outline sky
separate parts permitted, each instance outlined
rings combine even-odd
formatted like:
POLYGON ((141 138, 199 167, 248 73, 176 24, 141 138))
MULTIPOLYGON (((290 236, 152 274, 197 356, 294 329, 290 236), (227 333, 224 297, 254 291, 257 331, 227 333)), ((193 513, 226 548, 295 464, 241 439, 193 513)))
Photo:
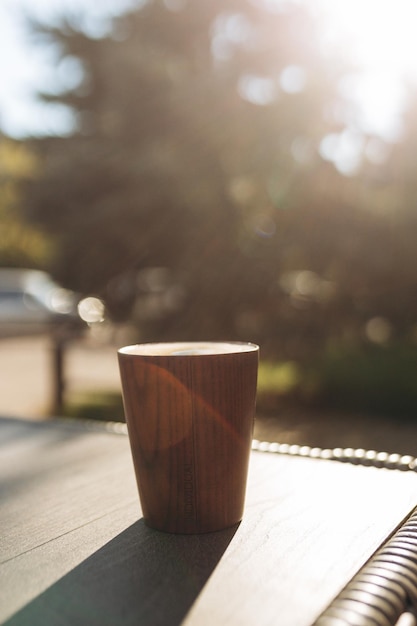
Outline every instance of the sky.
POLYGON ((64 108, 57 105, 47 107, 36 100, 35 93, 37 89, 48 89, 56 80, 56 61, 51 51, 34 45, 33 39, 29 34, 26 22, 27 16, 53 24, 63 12, 81 12, 84 16, 84 28, 93 36, 100 36, 106 28, 108 16, 113 16, 134 4, 134 0, 0 0, 0 128, 9 135, 16 138, 23 138, 28 135, 51 134, 65 134, 71 130, 72 118, 64 108))
MULTIPOLYGON (((417 20, 417 0, 267 0, 281 6, 291 1, 306 2, 320 14, 323 33, 323 44, 346 50, 361 71, 350 77, 339 87, 357 101, 360 119, 364 130, 378 135, 388 141, 395 141, 401 134, 401 114, 406 102, 403 79, 417 81, 417 38, 414 33, 417 20)), ((51 87, 53 71, 56 79, 56 63, 51 50, 35 47, 25 28, 25 14, 45 21, 54 21, 61 12, 81 10, 84 17, 84 27, 94 36, 99 36, 106 27, 106 16, 111 16, 135 4, 134 0, 0 0, 0 128, 14 138, 23 138, 28 135, 55 133, 62 134, 70 132, 72 121, 67 111, 58 105, 47 108, 35 100, 35 89, 51 87)), ((77 67, 58 69, 58 76, 66 86, 77 80, 77 67)))

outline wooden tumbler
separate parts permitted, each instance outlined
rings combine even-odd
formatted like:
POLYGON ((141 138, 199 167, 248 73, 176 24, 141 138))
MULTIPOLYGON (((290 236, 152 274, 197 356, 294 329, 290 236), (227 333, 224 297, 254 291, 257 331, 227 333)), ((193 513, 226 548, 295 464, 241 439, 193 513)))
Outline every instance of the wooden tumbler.
POLYGON ((235 525, 242 519, 248 466, 254 423, 259 347, 253 344, 233 342, 143 344, 121 348, 118 353, 125 413, 140 499, 145 523, 158 530, 175 533, 202 533, 220 530, 235 525))

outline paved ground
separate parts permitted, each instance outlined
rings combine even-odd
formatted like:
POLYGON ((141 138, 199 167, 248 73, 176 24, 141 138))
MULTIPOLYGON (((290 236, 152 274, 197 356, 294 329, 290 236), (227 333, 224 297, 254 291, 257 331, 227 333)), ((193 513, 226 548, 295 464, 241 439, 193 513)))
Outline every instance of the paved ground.
MULTIPOLYGON (((262 440, 326 447, 361 447, 380 451, 395 452, 417 456, 417 420, 406 422, 363 415, 351 415, 286 409, 272 418, 258 415, 255 431, 255 437, 262 440)), ((47 337, 0 340, 0 416, 33 419, 47 419, 50 413, 52 394, 52 345, 47 337)), ((75 342, 68 348, 65 364, 66 383, 68 392, 90 390, 120 390, 120 385, 116 353, 117 347, 125 343, 125 337, 90 338, 86 340, 75 342)))
MULTIPOLYGON (((52 378, 53 345, 49 337, 27 337, 29 338, 5 339, 0 340, 0 415, 36 419, 47 418, 50 413, 53 390, 52 378)), ((65 358, 65 378, 68 392, 75 391, 109 389, 120 389, 117 365, 116 346, 113 342, 90 339, 70 343, 65 358)))

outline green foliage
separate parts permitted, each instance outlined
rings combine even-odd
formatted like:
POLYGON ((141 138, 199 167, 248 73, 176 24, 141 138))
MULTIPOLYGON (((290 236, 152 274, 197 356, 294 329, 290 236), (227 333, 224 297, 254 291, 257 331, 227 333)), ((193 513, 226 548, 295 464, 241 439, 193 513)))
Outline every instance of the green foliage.
POLYGON ((382 346, 369 346, 362 348, 356 348, 345 346, 330 350, 302 365, 291 362, 260 363, 258 391, 258 409, 260 413, 270 413, 277 414, 288 406, 309 407, 333 408, 339 412, 373 414, 405 419, 410 418, 414 419, 417 412, 417 348, 404 343, 382 346))
POLYGON ((270 363, 272 362, 261 362, 259 366, 258 385, 258 393, 262 394, 267 393, 271 393, 279 396, 283 396, 290 393, 299 387, 302 377, 299 365, 292 361, 270 363))
POLYGON ((53 247, 51 241, 43 232, 25 219, 20 209, 21 197, 19 190, 19 181, 35 175, 37 170, 37 163, 34 154, 23 144, 0 136, 0 266, 23 267, 42 267, 46 265, 51 255, 53 247))
POLYGON ((63 409, 63 413, 66 417, 115 422, 125 422, 122 398, 121 394, 113 392, 106 392, 90 391, 92 392, 81 394, 70 394, 65 403, 63 409))
POLYGON ((348 350, 329 354, 315 364, 309 374, 314 376, 317 382, 316 397, 317 401, 323 404, 345 410, 353 410, 391 416, 415 417, 417 410, 417 348, 402 344, 383 347, 375 347, 359 350, 348 350))

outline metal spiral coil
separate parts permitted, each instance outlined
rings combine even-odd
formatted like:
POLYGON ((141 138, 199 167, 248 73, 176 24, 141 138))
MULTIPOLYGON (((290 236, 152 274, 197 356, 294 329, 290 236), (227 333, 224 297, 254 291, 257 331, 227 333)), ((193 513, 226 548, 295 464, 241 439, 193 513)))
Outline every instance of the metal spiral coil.
POLYGON ((313 626, 416 626, 417 618, 417 507, 405 522, 393 535, 371 558, 353 578, 319 618, 313 626))
POLYGON ((252 442, 252 450, 261 452, 282 454, 286 455, 330 460, 358 465, 370 466, 407 471, 413 471, 417 472, 417 458, 410 455, 401 455, 397 453, 379 452, 372 450, 367 450, 360 448, 328 448, 312 447, 303 445, 261 441, 254 439, 252 442))

